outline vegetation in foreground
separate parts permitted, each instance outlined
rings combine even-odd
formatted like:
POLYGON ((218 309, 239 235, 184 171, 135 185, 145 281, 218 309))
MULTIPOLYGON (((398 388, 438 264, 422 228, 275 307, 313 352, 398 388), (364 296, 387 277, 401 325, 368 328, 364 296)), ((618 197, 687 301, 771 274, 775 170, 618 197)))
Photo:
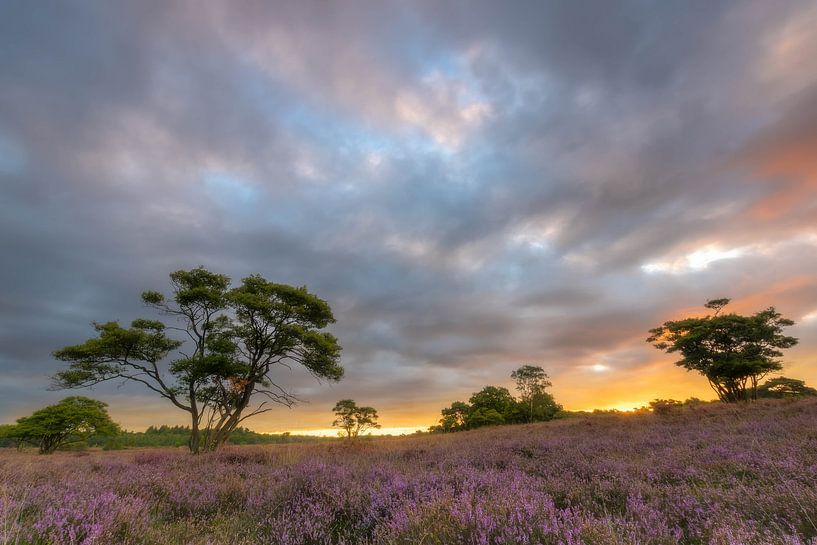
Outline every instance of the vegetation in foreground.
POLYGON ((659 414, 590 415, 540 424, 494 427, 454 434, 311 444, 233 447, 195 457, 173 450, 102 452, 31 457, 8 450, 0 454, 0 541, 4 544, 112 544, 138 545, 217 544, 475 544, 700 545, 817 545, 817 399, 761 400, 751 405, 697 404, 671 408, 659 414))

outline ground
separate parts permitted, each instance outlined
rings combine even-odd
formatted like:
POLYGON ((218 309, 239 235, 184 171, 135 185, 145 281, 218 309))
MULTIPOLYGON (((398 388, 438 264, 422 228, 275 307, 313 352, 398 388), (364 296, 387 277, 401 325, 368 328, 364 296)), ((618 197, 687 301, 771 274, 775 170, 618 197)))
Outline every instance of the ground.
POLYGON ((193 457, 182 450, 164 449, 43 455, 9 450, 0 453, 0 543, 13 544, 279 544, 369 543, 376 544, 567 544, 610 545, 653 544, 817 544, 817 400, 783 401, 736 406, 702 405, 668 415, 590 415, 542 424, 499 427, 455 434, 311 444, 233 447, 218 453, 193 457))

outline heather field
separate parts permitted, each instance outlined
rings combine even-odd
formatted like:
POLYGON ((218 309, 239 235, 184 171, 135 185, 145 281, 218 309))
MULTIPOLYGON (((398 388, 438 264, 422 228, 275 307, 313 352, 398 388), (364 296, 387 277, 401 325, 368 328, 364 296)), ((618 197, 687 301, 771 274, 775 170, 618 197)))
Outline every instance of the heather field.
POLYGON ((537 425, 500 427, 454 434, 314 444, 232 447, 220 452, 194 457, 181 450, 135 450, 115 452, 61 453, 49 457, 7 450, 0 454, 0 535, 4 544, 354 544, 589 544, 602 545, 659 544, 817 544, 817 400, 792 402, 762 402, 745 407, 702 405, 675 415, 590 415, 537 425))

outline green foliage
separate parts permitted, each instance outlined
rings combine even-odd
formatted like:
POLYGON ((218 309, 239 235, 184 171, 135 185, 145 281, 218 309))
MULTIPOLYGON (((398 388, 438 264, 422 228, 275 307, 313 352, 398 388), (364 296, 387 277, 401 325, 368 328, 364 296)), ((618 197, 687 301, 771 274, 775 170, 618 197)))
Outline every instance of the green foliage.
POLYGON ((503 416, 507 415, 510 416, 514 411, 516 407, 516 401, 507 389, 503 387, 486 386, 481 390, 473 394, 469 400, 472 412, 482 409, 485 410, 492 410, 503 416))
POLYGON ((502 413, 498 412, 496 409, 488 407, 477 407, 470 412, 466 418, 466 427, 469 429, 474 429, 479 427, 502 424, 506 423, 506 420, 502 413))
POLYGON ((778 377, 768 380, 757 388, 757 396, 760 398, 791 398, 813 396, 817 396, 817 389, 806 386, 804 381, 785 377, 778 377))
MULTIPOLYGON (((191 430, 190 426, 171 426, 164 425, 148 427, 144 432, 125 431, 113 438, 97 436, 92 436, 86 441, 90 447, 101 447, 107 450, 116 450, 122 448, 155 447, 185 447, 189 445, 191 430)), ((311 442, 326 440, 325 438, 317 437, 292 435, 288 433, 274 434, 258 433, 244 427, 237 427, 230 436, 226 444, 237 445, 254 445, 311 442)))
POLYGON ((524 365, 512 372, 511 377, 516 382, 518 390, 523 399, 530 397, 545 390, 552 385, 548 376, 540 366, 524 365))
POLYGON ((556 402, 553 396, 548 392, 543 391, 535 394, 527 401, 520 401, 520 411, 524 416, 526 422, 538 422, 552 420, 563 410, 562 406, 556 402))
POLYGON ((18 446, 19 442, 14 434, 15 426, 7 424, 8 425, 0 425, 0 448, 5 448, 9 447, 18 446))
POLYGON ((343 369, 339 364, 341 349, 335 337, 329 333, 317 331, 336 321, 327 302, 308 292, 306 287, 296 287, 268 282, 257 274, 243 279, 241 286, 229 292, 226 297, 236 316, 232 331, 235 343, 254 356, 270 362, 284 355, 303 365, 316 377, 336 381, 343 377, 343 369))
POLYGON ((163 331, 164 327, 144 328, 145 320, 135 320, 128 329, 122 328, 118 322, 94 323, 94 328, 98 335, 82 344, 65 347, 53 353, 54 357, 62 361, 72 362, 69 368, 56 374, 53 381, 56 388, 72 388, 90 386, 109 379, 126 378, 131 371, 127 368, 138 364, 130 362, 142 362, 147 366, 139 365, 136 371, 141 367, 154 366, 183 343, 167 338, 163 331))
POLYGON ((548 376, 540 366, 525 365, 512 372, 511 377, 515 380, 520 396, 519 404, 520 413, 526 422, 546 421, 552 419, 562 408, 546 389, 552 386, 548 376))
POLYGON ((339 435, 345 435, 349 439, 358 437, 360 433, 370 429, 382 427, 377 422, 378 416, 377 412, 374 408, 366 406, 358 406, 352 399, 345 399, 337 402, 333 409, 336 419, 332 422, 332 426, 340 428, 339 435))
POLYGON ((454 401, 450 407, 445 408, 441 410, 442 417, 440 421, 439 431, 447 432, 460 430, 466 428, 466 422, 471 411, 471 406, 466 403, 459 401, 454 401))
POLYGON ((107 404, 100 401, 78 396, 66 398, 56 404, 35 411, 31 416, 18 419, 16 425, 3 427, 2 435, 38 447, 41 454, 49 454, 60 448, 83 442, 90 436, 116 436, 120 431, 118 426, 110 418, 106 410, 107 404))
POLYGON ((295 364, 305 367, 315 378, 336 381, 344 376, 340 361, 341 348, 335 336, 322 330, 335 321, 329 305, 305 288, 272 283, 257 274, 244 278, 240 286, 230 289, 230 277, 200 268, 171 272, 172 295, 168 297, 157 291, 145 291, 141 297, 145 304, 178 321, 179 327, 169 327, 157 320, 134 320, 129 328, 123 328, 115 321, 94 325, 98 335, 79 345, 69 346, 55 352, 55 358, 69 363, 68 368, 54 375, 54 385, 58 388, 80 388, 115 379, 140 383, 191 415, 190 449, 194 452, 213 450, 222 445, 246 418, 268 411, 270 402, 290 406, 298 400, 274 381, 275 370, 295 364), (189 346, 168 362, 169 356, 186 343, 168 336, 168 330, 182 332, 189 346), (251 403, 258 397, 265 399, 251 408, 251 403))
POLYGON ((660 327, 652 329, 647 340, 657 348, 668 353, 678 353, 682 356, 675 365, 699 372, 705 376, 722 401, 733 402, 757 398, 758 381, 769 373, 782 370, 781 350, 795 345, 798 339, 782 334, 783 327, 791 326, 795 322, 784 318, 772 307, 750 316, 720 313, 729 302, 728 298, 708 301, 705 307, 716 310, 714 315, 666 322, 660 327))
POLYGON ((439 425, 431 427, 429 431, 442 432, 458 431, 492 425, 544 421, 563 416, 562 408, 546 390, 551 384, 547 375, 541 367, 526 365, 514 371, 511 376, 516 382, 521 397, 517 401, 505 387, 487 386, 472 395, 467 403, 457 401, 442 410, 439 425))

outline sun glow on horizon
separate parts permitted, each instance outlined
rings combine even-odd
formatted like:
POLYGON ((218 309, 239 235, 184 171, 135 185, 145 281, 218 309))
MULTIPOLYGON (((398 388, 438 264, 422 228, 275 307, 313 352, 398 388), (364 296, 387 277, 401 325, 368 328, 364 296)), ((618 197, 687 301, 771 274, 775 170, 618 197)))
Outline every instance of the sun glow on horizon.
MULTIPOLYGON (((315 428, 313 429, 304 429, 282 430, 267 432, 258 432, 273 435, 278 435, 286 433, 295 436, 328 437, 339 437, 339 430, 336 428, 315 428)), ((379 429, 367 430, 362 436, 406 435, 412 434, 418 431, 427 431, 429 426, 408 426, 404 427, 384 427, 379 429)))
POLYGON ((596 410, 607 411, 613 410, 623 412, 633 412, 648 405, 648 401, 629 401, 631 402, 616 403, 593 408, 575 409, 570 410, 573 412, 578 412, 591 413, 596 410))

